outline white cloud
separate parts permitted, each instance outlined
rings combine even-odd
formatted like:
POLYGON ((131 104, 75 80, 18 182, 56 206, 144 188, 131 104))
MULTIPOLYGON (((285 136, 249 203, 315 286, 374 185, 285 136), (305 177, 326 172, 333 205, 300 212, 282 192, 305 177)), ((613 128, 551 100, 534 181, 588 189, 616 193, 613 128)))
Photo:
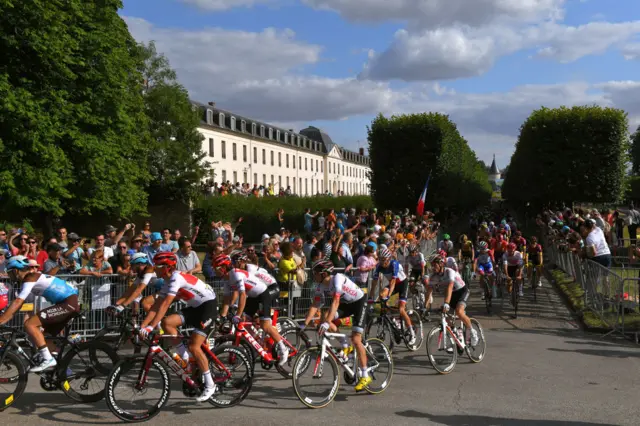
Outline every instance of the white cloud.
POLYGON ((633 43, 625 46, 622 50, 623 55, 626 60, 631 60, 640 59, 640 43, 633 43))
POLYGON ((211 11, 222 11, 234 8, 243 7, 251 7, 257 4, 262 4, 271 2, 273 0, 180 0, 181 2, 192 5, 201 9, 211 11))

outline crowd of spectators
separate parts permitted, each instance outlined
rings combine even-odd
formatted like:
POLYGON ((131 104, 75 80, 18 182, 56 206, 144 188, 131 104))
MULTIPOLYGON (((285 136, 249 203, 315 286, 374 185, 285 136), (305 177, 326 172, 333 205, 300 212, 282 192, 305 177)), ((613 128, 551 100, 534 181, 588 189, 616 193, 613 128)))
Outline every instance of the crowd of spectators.
MULTIPOLYGON (((253 186, 247 183, 242 183, 237 182, 234 184, 229 181, 220 183, 210 180, 203 183, 202 188, 203 193, 209 195, 222 196, 235 195, 247 197, 260 197, 277 196, 281 197, 290 196, 296 196, 293 192, 290 186, 277 188, 276 190, 274 183, 269 183, 267 186, 254 184, 253 186)), ((317 192, 315 196, 335 196, 328 190, 323 193, 317 192)), ((344 191, 339 191, 334 195, 339 196, 345 196, 344 191)))

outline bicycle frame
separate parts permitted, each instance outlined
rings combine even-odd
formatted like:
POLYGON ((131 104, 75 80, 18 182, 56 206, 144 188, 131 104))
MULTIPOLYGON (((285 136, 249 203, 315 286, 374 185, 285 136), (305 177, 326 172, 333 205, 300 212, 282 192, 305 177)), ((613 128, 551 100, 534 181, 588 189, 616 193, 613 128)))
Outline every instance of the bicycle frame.
POLYGON ((438 341, 438 345, 440 348, 441 344, 443 348, 446 348, 446 339, 443 339, 443 334, 449 334, 453 339, 456 344, 460 349, 464 349, 467 344, 463 341, 461 342, 458 337, 453 331, 450 325, 455 323, 456 317, 454 316, 450 316, 443 312, 441 322, 441 330, 444 330, 444 333, 441 331, 438 341))
MULTIPOLYGON (((330 339, 345 338, 347 335, 340 333, 336 333, 326 332, 322 334, 322 341, 318 344, 321 348, 321 356, 316 361, 314 369, 314 377, 318 377, 322 375, 322 365, 321 361, 329 354, 335 359, 338 364, 342 366, 351 377, 355 377, 355 371, 351 369, 348 365, 339 358, 334 347, 330 343, 330 339)), ((354 351, 354 360, 357 360, 357 352, 354 351)), ((354 362, 354 367, 355 369, 356 362, 354 362)))

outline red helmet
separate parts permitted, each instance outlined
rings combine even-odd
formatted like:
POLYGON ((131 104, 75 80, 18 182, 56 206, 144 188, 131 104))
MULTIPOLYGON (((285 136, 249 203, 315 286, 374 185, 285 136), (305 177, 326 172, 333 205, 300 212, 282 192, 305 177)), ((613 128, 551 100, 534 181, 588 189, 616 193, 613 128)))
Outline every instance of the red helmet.
POLYGON ((177 264, 177 258, 175 254, 170 252, 162 252, 156 254, 153 259, 154 266, 164 266, 175 267, 177 264))
POLYGON ((440 249, 439 251, 438 249, 438 255, 444 259, 445 259, 449 256, 447 256, 447 252, 444 250, 440 249))
POLYGON ((507 247, 508 251, 515 251, 517 247, 515 243, 509 243, 507 247))
POLYGON ((231 259, 228 255, 224 254, 220 254, 213 259, 213 265, 214 269, 218 269, 222 268, 226 270, 227 270, 231 269, 232 265, 231 259))

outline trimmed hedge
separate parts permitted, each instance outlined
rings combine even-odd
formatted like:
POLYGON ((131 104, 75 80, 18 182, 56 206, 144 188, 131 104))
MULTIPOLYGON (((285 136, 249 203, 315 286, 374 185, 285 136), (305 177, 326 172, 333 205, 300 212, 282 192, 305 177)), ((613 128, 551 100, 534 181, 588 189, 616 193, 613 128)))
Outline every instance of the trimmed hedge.
POLYGON ((243 221, 236 231, 243 235, 246 242, 258 242, 264 233, 272 234, 280 229, 276 216, 276 211, 280 208, 284 209, 285 226, 290 230, 304 233, 304 208, 310 208, 312 214, 319 210, 327 214, 331 208, 337 211, 341 208, 356 208, 358 212, 362 209, 369 209, 373 207, 372 199, 367 196, 354 196, 332 197, 321 196, 315 197, 266 197, 262 198, 235 196, 226 196, 224 197, 207 197, 198 201, 193 211, 194 224, 200 225, 200 233, 199 242, 206 242, 211 221, 227 221, 235 223, 239 217, 243 217, 243 221))
POLYGON ((461 212, 489 203, 492 191, 487 172, 448 116, 437 112, 394 116, 387 118, 381 114, 376 117, 368 129, 369 150, 372 170, 371 178, 373 199, 378 207, 396 209, 409 207, 413 209, 423 189, 430 170, 432 174, 427 196, 426 207, 461 212))
POLYGON ((595 202, 614 202, 622 200, 625 195, 625 172, 628 160, 629 141, 627 116, 623 110, 594 106, 577 106, 570 108, 563 107, 555 109, 542 108, 533 112, 522 126, 509 169, 502 188, 502 196, 513 205, 525 205, 529 203, 534 207, 542 207, 550 203, 570 205, 574 202, 584 201, 595 202))

